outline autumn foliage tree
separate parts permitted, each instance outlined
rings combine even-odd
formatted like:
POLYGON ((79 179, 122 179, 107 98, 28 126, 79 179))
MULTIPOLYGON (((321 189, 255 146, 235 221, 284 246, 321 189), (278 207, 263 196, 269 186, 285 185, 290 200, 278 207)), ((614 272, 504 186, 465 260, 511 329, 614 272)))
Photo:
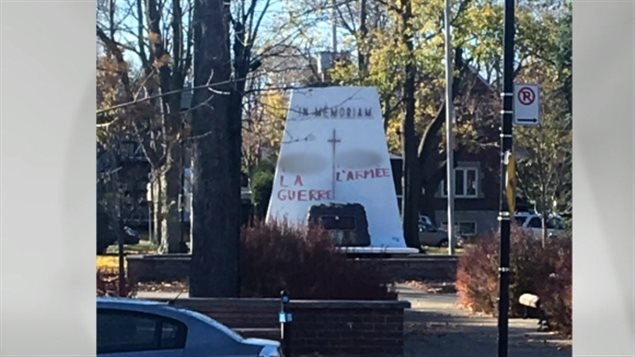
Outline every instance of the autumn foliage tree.
MULTIPOLYGON (((365 76, 359 76, 360 70, 354 61, 340 65, 330 72, 335 83, 373 85, 379 89, 389 147, 395 152, 402 152, 407 145, 404 140, 413 136, 403 131, 413 131, 418 144, 418 160, 420 172, 420 183, 411 181, 412 191, 421 192, 423 198, 418 207, 410 206, 432 216, 433 210, 430 206, 446 170, 444 139, 442 135, 445 117, 444 104, 443 0, 428 1, 413 0, 397 2, 379 1, 375 5, 383 9, 368 8, 383 21, 365 23, 365 41, 361 42, 359 33, 352 24, 360 24, 359 12, 348 13, 347 5, 340 5, 339 17, 345 50, 363 57, 365 76), (403 123, 408 117, 410 101, 403 93, 413 90, 408 81, 408 69, 412 62, 416 68, 414 92, 415 108, 414 127, 404 128, 403 123), (414 38, 412 50, 407 46, 410 35, 414 38), (412 16, 405 11, 408 4, 411 8, 412 16)), ((452 6, 452 23, 455 76, 453 94, 456 105, 456 153, 468 151, 484 153, 498 148, 498 127, 502 73, 501 64, 503 28, 502 24, 503 8, 500 2, 491 0, 456 1, 452 6)), ((540 82, 545 91, 545 124, 541 130, 518 130, 518 145, 528 149, 537 140, 562 140, 561 153, 556 153, 553 146, 546 144, 549 150, 543 150, 542 157, 550 155, 562 181, 553 185, 553 190, 563 193, 556 200, 561 204, 567 201, 570 178, 566 173, 570 143, 566 138, 570 133, 570 119, 566 119, 570 109, 570 13, 570 7, 566 1, 551 0, 539 3, 521 1, 517 9, 517 23, 515 75, 518 81, 540 82), (561 118, 558 124, 550 125, 549 117, 561 118), (546 37, 536 36, 535 33, 548 33, 546 37), (564 164, 559 166, 555 164, 560 158, 564 164)), ((522 160, 519 164, 519 177, 524 180, 523 193, 536 198, 540 184, 535 175, 536 169, 528 170, 530 161, 522 160)), ((532 155, 533 165, 546 165, 545 159, 538 163, 537 155, 532 155)), ((461 157, 455 153, 455 161, 461 157)))
POLYGON ((528 198, 542 218, 542 244, 546 246, 548 216, 555 211, 571 212, 572 152, 571 71, 571 7, 565 7, 562 12, 547 12, 540 15, 541 21, 554 29, 554 33, 541 47, 518 75, 519 82, 539 83, 541 91, 541 124, 536 127, 519 128, 516 132, 516 143, 518 159, 517 166, 520 192, 528 198))

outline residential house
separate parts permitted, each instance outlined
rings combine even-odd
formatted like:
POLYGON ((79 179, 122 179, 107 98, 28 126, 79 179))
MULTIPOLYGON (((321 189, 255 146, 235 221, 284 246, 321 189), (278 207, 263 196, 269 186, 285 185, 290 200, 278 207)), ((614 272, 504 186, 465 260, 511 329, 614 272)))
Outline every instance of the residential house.
MULTIPOLYGON (((498 144, 499 137, 500 101, 497 91, 484 80, 476 71, 476 69, 468 72, 467 80, 463 83, 463 93, 469 93, 458 99, 456 110, 458 123, 471 121, 476 132, 477 139, 472 141, 462 140, 458 135, 455 154, 455 206, 455 225, 462 236, 471 237, 489 234, 498 229, 498 216, 500 197, 500 154, 498 144)), ((440 182, 431 202, 421 202, 434 211, 431 218, 439 227, 447 227, 447 186, 444 179, 440 182)), ((392 155, 391 159, 394 178, 400 207, 401 207, 401 196, 402 158, 397 155, 392 155)))

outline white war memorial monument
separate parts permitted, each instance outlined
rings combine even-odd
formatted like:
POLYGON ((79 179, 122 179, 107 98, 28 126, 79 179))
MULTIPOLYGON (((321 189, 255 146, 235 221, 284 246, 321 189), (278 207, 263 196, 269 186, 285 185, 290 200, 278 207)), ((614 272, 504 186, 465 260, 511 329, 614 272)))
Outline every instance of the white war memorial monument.
POLYGON ((288 224, 303 227, 312 222, 319 223, 330 232, 339 247, 349 252, 370 253, 415 253, 417 249, 407 248, 404 239, 377 90, 372 87, 322 87, 296 90, 292 92, 282 143, 278 159, 266 221, 283 221, 288 224))

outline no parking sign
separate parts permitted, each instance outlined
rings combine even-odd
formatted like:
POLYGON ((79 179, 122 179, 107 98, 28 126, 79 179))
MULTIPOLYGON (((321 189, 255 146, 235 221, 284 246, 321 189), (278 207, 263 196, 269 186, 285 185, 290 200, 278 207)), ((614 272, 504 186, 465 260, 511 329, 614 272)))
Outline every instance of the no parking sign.
POLYGON ((514 84, 514 124, 516 125, 535 126, 540 124, 540 95, 539 86, 535 84, 514 84))

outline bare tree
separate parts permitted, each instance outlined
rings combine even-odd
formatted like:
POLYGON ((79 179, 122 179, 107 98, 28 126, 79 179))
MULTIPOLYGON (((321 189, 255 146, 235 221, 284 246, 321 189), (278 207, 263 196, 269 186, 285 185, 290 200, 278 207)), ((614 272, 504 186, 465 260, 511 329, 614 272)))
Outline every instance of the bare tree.
POLYGON ((165 253, 184 252, 180 218, 181 204, 182 147, 185 122, 181 106, 182 92, 192 61, 191 1, 172 0, 164 2, 155 0, 108 0, 107 6, 101 8, 107 12, 97 26, 97 36, 109 55, 116 59, 121 83, 122 103, 135 103, 135 106, 119 105, 98 112, 98 121, 106 130, 113 121, 125 119, 137 138, 151 166, 152 175, 155 179, 153 189, 156 199, 154 205, 156 236, 160 237, 160 250, 165 253), (140 71, 134 72, 134 67, 126 57, 126 52, 134 55, 140 71), (137 78, 130 78, 132 73, 137 78))

